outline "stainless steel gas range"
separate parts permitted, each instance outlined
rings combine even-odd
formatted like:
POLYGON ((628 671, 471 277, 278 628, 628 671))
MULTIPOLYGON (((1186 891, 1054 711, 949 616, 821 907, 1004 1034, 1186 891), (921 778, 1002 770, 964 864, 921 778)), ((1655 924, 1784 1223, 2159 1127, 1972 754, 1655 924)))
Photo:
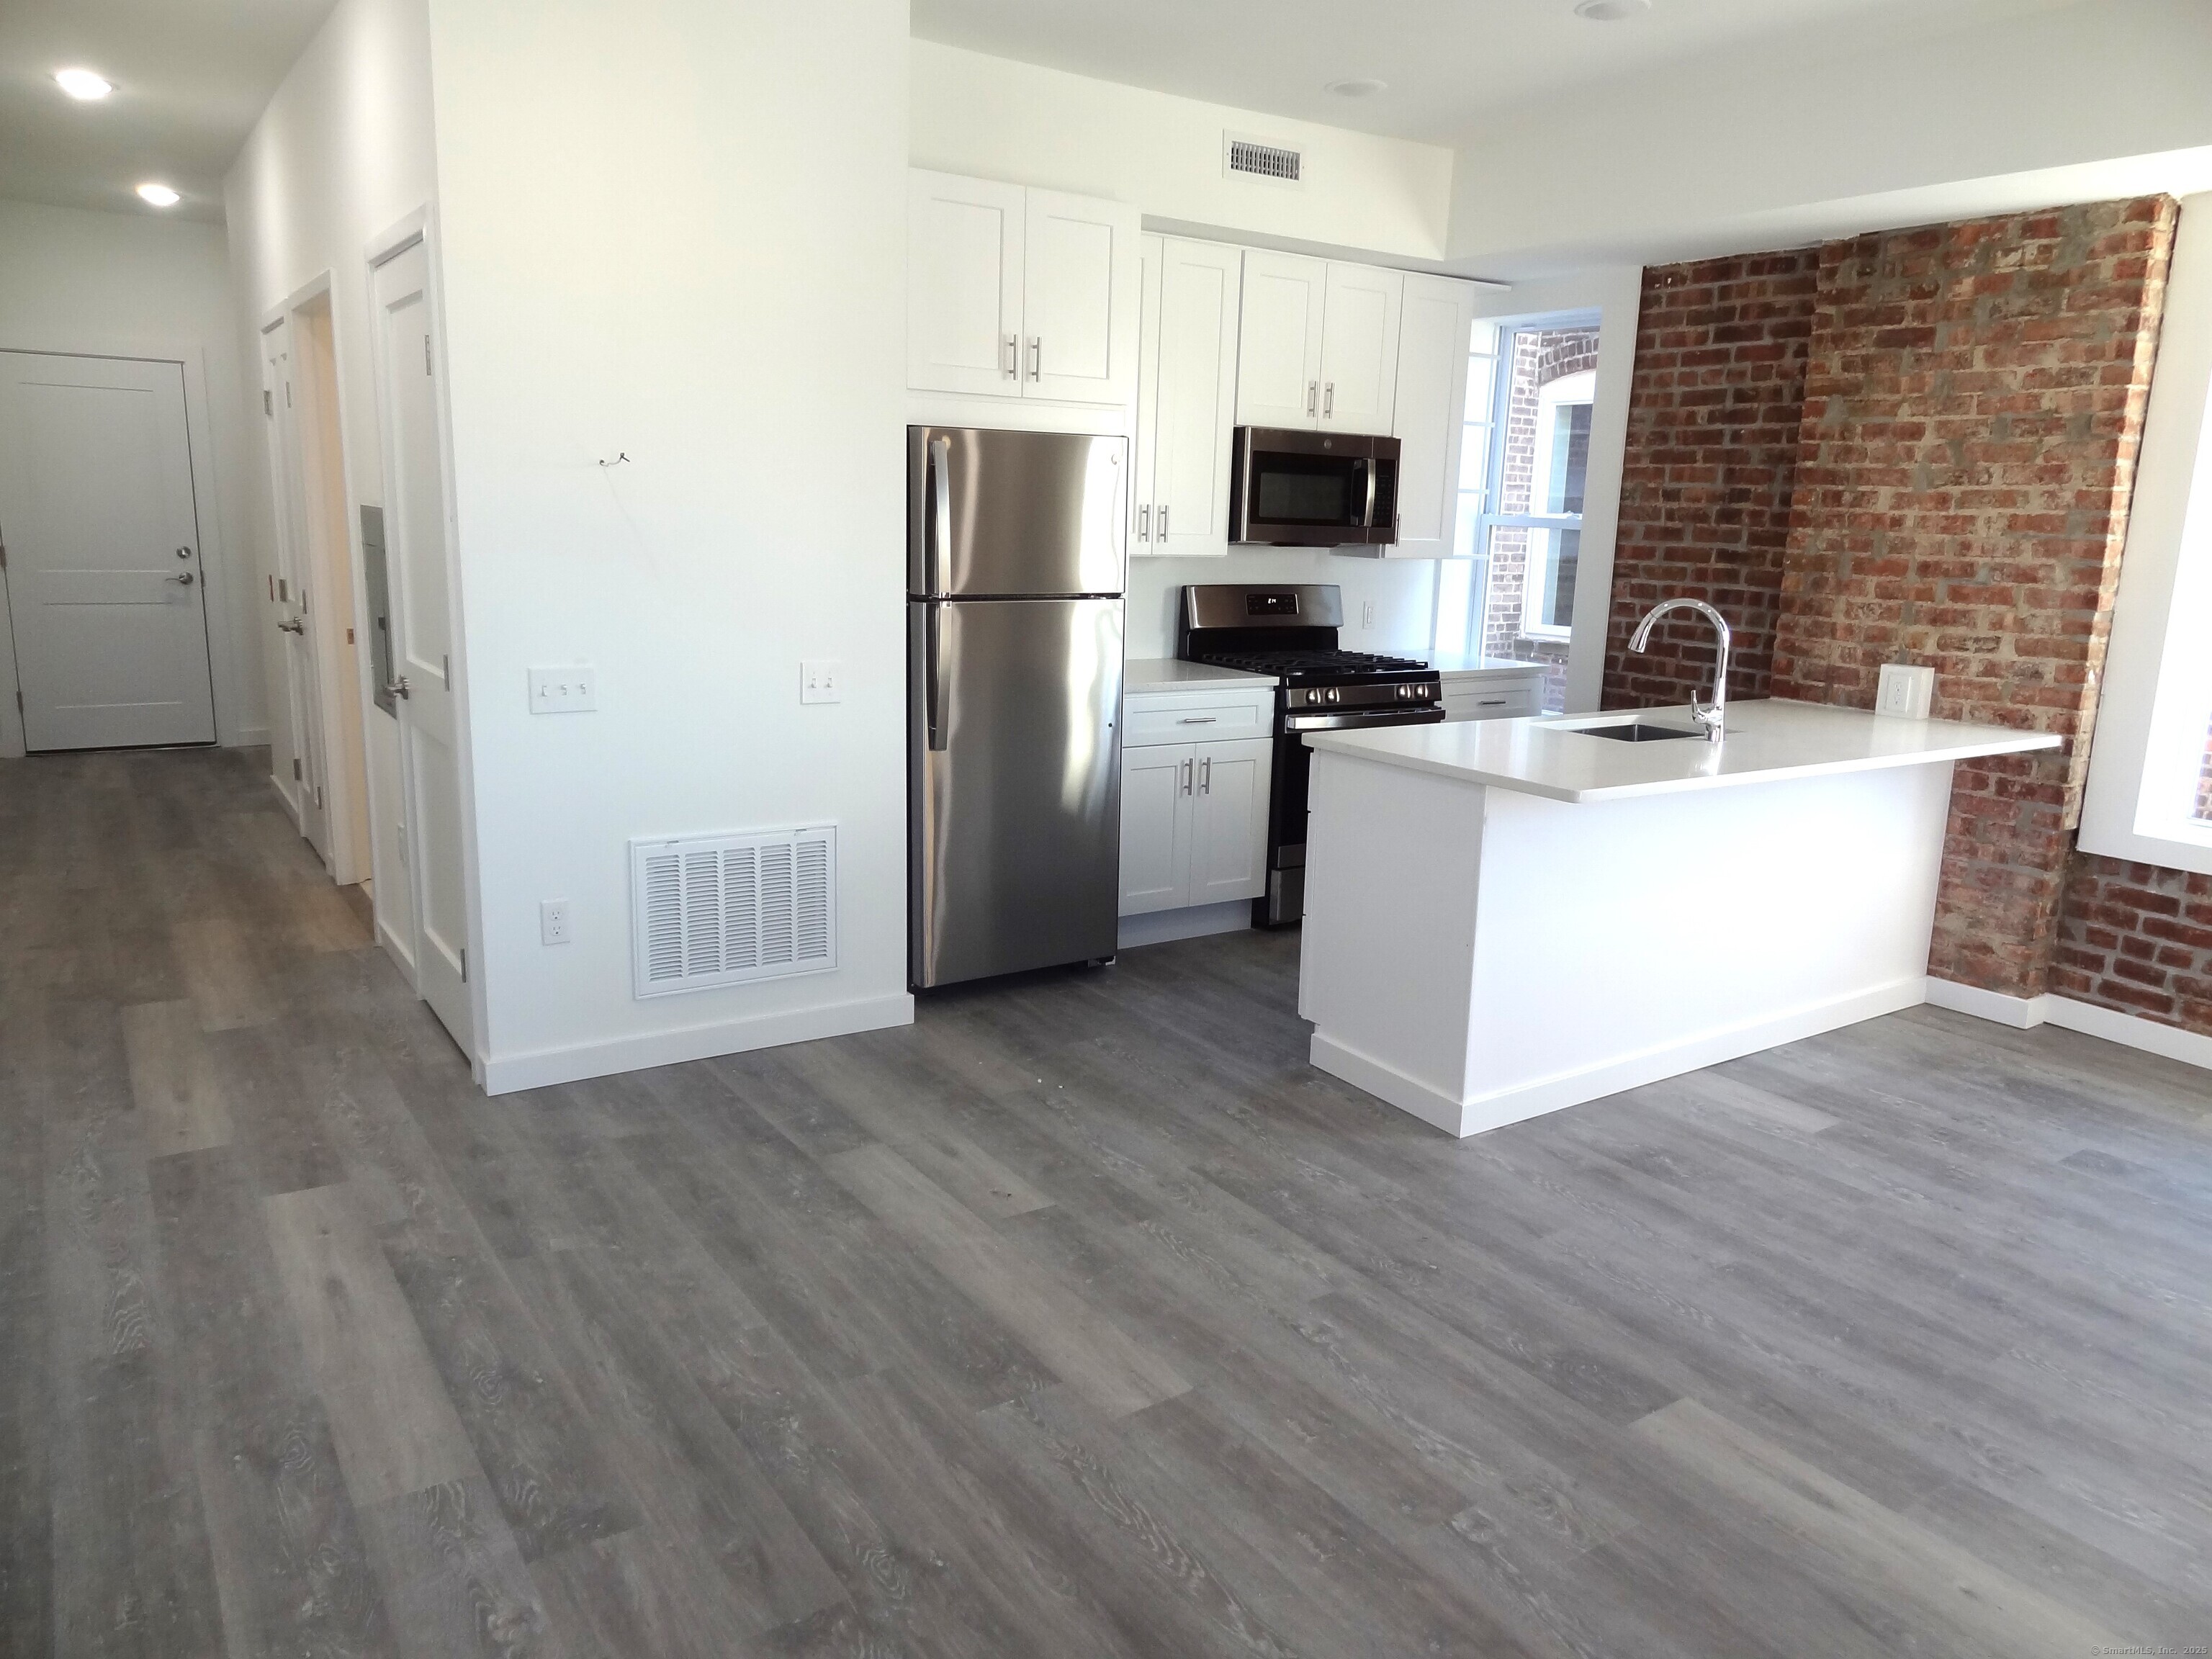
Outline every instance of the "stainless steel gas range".
POLYGON ((1342 619, 1341 590, 1334 584, 1204 584, 1183 587, 1177 655, 1188 660, 1272 676, 1277 679, 1266 895, 1255 902, 1255 925, 1277 927, 1297 922, 1303 915, 1308 789, 1311 757, 1300 734, 1307 731, 1434 723, 1444 719, 1439 675, 1421 660, 1340 649, 1338 641, 1342 619))

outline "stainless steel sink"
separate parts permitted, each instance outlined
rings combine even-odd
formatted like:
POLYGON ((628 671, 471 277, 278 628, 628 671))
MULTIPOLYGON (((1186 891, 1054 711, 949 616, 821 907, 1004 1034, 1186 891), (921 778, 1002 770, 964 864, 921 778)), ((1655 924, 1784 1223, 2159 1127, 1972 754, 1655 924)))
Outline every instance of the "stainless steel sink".
POLYGON ((1623 742, 1638 743, 1676 739, 1702 739, 1706 734, 1700 731, 1672 727, 1634 721, 1559 728, 1585 735, 1623 742))

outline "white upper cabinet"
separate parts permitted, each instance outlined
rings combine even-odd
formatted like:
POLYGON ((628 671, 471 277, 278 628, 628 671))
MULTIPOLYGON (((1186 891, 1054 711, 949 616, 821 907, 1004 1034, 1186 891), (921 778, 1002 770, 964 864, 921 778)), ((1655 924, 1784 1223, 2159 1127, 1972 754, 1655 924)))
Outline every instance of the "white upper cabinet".
POLYGON ((1238 325, 1244 251, 1233 246, 1177 239, 1145 238, 1145 305, 1137 443, 1136 552, 1182 556, 1226 555, 1230 474, 1237 392, 1238 325))
POLYGON ((1321 380, 1320 428, 1382 435, 1391 434, 1400 348, 1401 312, 1405 273, 1397 270, 1335 262, 1328 263, 1319 371, 1321 380))
POLYGON ((1328 262, 1310 257, 1249 249, 1244 256, 1236 424, 1273 428, 1313 428, 1319 424, 1322 343, 1328 262))
POLYGON ((1065 402, 1127 405, 1136 392, 1139 295, 1139 214, 1121 204, 917 170, 909 174, 908 386, 918 390, 1036 398, 1065 402))
POLYGON ((1403 274, 1395 270, 1255 250, 1245 253, 1237 418, 1238 424, 1388 434, 1391 429, 1397 368, 1403 274))
POLYGON ((1020 186, 915 170, 909 176, 908 382, 915 389, 1013 396, 1020 392, 1026 191, 1020 186))
POLYGON ((1401 440, 1398 538, 1383 551, 1397 557, 1441 558, 1452 555, 1475 289, 1472 283, 1420 273, 1404 276, 1392 433, 1401 440))

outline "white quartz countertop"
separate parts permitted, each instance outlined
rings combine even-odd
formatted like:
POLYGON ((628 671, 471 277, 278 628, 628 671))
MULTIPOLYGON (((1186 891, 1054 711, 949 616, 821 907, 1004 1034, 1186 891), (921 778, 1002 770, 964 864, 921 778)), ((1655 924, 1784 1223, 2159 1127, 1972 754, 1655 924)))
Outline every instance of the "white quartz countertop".
POLYGON ((1702 738, 1633 744, 1587 734, 1572 726, 1634 721, 1692 730, 1686 708, 1393 727, 1369 732, 1316 732, 1305 734, 1310 747, 1567 802, 1589 802, 2056 748, 2057 737, 1960 722, 1887 717, 1845 708, 1774 700, 1730 703, 1721 743, 1702 738))
POLYGON ((1124 665, 1124 693, 1128 694, 1183 691, 1215 687, 1245 686, 1272 686, 1277 683, 1274 677, 1176 659, 1127 659, 1124 665))
POLYGON ((1428 656, 1428 665, 1441 674, 1457 678, 1511 675, 1518 676, 1545 672, 1544 665, 1506 658, 1440 653, 1428 656))

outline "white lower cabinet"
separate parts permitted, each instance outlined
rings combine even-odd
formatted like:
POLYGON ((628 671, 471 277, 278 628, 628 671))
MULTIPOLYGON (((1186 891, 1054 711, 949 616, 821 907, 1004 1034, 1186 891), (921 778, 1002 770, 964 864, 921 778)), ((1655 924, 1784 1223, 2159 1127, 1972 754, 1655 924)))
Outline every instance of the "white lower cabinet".
POLYGON ((1447 722, 1528 717, 1542 713, 1546 675, 1540 668, 1531 668, 1526 672, 1504 674, 1494 672, 1458 673, 1447 670, 1441 673, 1443 701, 1447 722))
POLYGON ((1124 747, 1122 764, 1121 915, 1259 897, 1264 890, 1266 835, 1273 744, 1268 738, 1146 744, 1124 747))

